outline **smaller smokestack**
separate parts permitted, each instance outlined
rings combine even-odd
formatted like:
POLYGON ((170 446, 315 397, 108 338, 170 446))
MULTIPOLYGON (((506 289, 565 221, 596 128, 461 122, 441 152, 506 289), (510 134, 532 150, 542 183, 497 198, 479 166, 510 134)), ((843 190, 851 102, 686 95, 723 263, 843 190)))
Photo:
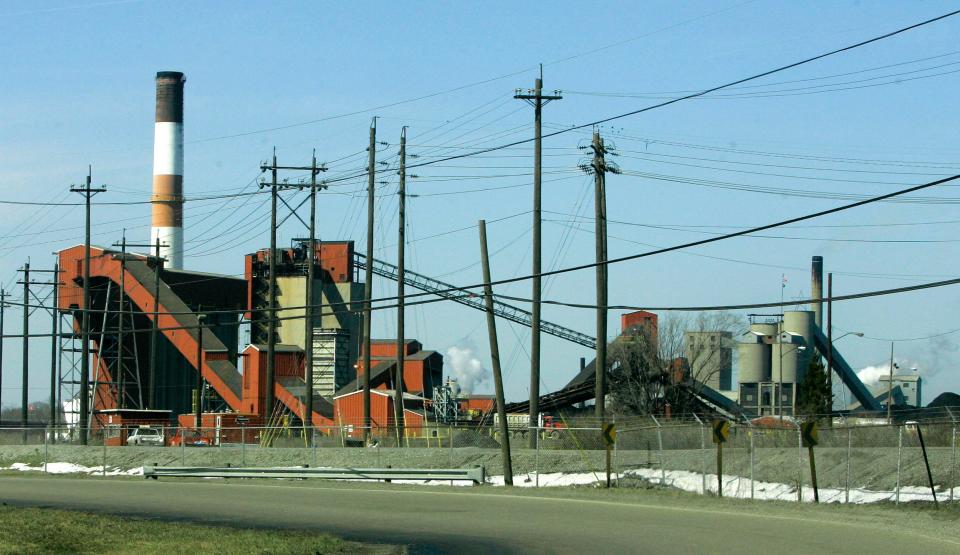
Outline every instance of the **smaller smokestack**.
POLYGON ((814 322, 817 329, 822 331, 822 312, 823 284, 823 258, 820 256, 812 256, 811 293, 811 298, 815 300, 812 304, 812 309, 814 313, 814 322))

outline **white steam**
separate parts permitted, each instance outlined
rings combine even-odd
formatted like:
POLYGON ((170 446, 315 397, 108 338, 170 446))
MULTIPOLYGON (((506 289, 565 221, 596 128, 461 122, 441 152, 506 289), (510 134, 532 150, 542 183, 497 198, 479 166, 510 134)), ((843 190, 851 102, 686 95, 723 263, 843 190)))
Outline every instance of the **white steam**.
POLYGON ((463 393, 475 393, 479 387, 489 382, 490 373, 478 358, 472 345, 451 346, 445 351, 445 365, 449 370, 449 376, 457 381, 463 393))
MULTIPOLYGON (((857 371, 857 375, 862 382, 867 386, 877 386, 881 377, 885 377, 889 375, 889 363, 886 364, 874 365, 866 367, 857 371)), ((895 368, 895 373, 897 372, 895 368)))
MULTIPOLYGON (((909 360, 894 358, 895 366, 893 370, 893 376, 918 374, 926 379, 936 372, 937 368, 909 360)), ((874 365, 868 366, 857 371, 857 375, 862 382, 868 386, 878 386, 881 378, 887 378, 890 374, 890 364, 888 360, 887 362, 874 365)))

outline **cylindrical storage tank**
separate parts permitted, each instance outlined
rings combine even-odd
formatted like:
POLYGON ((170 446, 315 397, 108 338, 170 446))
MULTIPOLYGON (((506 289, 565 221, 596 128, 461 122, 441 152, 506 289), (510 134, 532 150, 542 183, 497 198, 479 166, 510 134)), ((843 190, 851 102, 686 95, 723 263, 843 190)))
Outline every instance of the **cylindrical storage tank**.
MULTIPOLYGON (((815 315, 813 311, 789 311, 784 314, 783 328, 785 332, 801 336, 793 338, 794 348, 801 346, 805 349, 798 349, 796 365, 796 381, 799 382, 803 380, 810 362, 815 353, 814 329, 815 325, 815 315)), ((788 345, 784 345, 785 351, 788 345)))
POLYGON ((771 373, 771 345, 763 343, 738 343, 739 366, 738 379, 739 383, 757 383, 769 381, 771 373))
POLYGON ((797 383, 799 358, 800 351, 798 350, 799 344, 782 343, 772 345, 771 381, 775 383, 797 383))

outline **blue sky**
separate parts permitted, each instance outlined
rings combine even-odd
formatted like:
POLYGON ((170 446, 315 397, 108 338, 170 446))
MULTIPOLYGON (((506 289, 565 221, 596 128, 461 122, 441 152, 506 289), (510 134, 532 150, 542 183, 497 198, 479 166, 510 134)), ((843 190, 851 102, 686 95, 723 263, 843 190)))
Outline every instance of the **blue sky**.
MULTIPOLYGON (((76 201, 66 190, 94 166, 94 181, 110 188, 98 201, 144 201, 151 192, 154 72, 171 69, 185 72, 186 196, 250 190, 273 146, 283 164, 306 163, 314 147, 336 177, 362 169, 370 117, 379 116, 380 159, 394 163, 401 126, 409 125, 409 152, 423 160, 532 136, 532 109, 511 97, 515 88, 530 87, 542 62, 546 88, 563 90, 564 99, 545 108, 545 131, 640 108, 683 91, 710 87, 892 30, 955 9, 948 2, 625 2, 479 3, 149 2, 28 2, 0 1, 0 47, 5 60, 0 88, 0 159, 4 170, 3 200, 76 201)), ((960 157, 955 98, 960 79, 959 18, 952 18, 891 39, 749 84, 757 85, 615 121, 601 128, 626 174, 608 178, 610 255, 616 257, 704 237, 706 233, 759 224, 838 205, 827 193, 873 195, 958 172, 960 157), (788 194, 758 193, 761 188, 789 189, 788 194)), ((610 272, 610 303, 651 306, 715 305, 779 300, 781 273, 787 276, 786 299, 809 294, 809 257, 822 254, 838 295, 955 277, 959 219, 950 201, 878 204, 767 233, 617 265, 610 272)), ((458 284, 479 282, 476 228, 453 232, 487 218, 489 231, 495 278, 529 272, 531 148, 525 146, 418 169, 410 180, 408 268, 458 284)), ((593 260, 592 184, 578 169, 590 131, 566 133, 544 141, 544 267, 564 267, 593 260)), ((243 254, 268 243, 267 208, 260 197, 188 203, 185 264, 190 269, 241 274, 243 254)), ((836 304, 834 326, 879 338, 916 338, 954 330, 960 296, 954 287, 836 304)), ((82 241, 82 212, 75 207, 37 208, 0 205, 0 279, 10 289, 15 271, 29 256, 34 267, 52 266, 52 251, 82 241)), ((435 304, 411 310, 407 331, 433 350, 470 349, 484 362, 488 360, 483 314, 455 305, 435 304)), ((896 344, 897 357, 928 375, 927 398, 959 387, 957 335, 896 344)), ((363 178, 333 186, 322 198, 318 224, 322 238, 364 240, 363 178)), ((150 223, 147 205, 96 207, 95 243, 113 243, 125 226, 132 241, 146 239, 150 223)), ((500 329, 508 398, 527 396, 527 331, 502 322, 500 329)), ((545 335, 542 390, 563 386, 590 351, 545 335)), ((376 238, 381 258, 395 260, 395 177, 379 189, 376 238)), ((592 270, 550 279, 544 298, 592 303, 592 270)), ((840 346, 856 368, 881 364, 890 352, 885 341, 847 337, 840 346)), ((19 341, 9 340, 4 357, 3 404, 19 399, 19 341)), ((594 315, 589 311, 546 306, 544 318, 593 335, 594 315)), ((31 374, 31 400, 45 397, 48 361, 39 356, 31 374)), ((376 335, 394 334, 394 315, 383 311, 373 322, 376 335)), ((281 245, 303 232, 291 222, 280 229, 281 245)), ((502 292, 527 297, 528 283, 505 286, 502 292)), ((916 196, 957 198, 951 186, 916 196)), ((19 331, 19 312, 9 309, 7 333, 19 331)), ((392 295, 396 285, 377 281, 376 296, 392 295)), ((37 339, 33 351, 45 354, 46 339, 37 339)), ((611 333, 618 331, 619 313, 611 313, 611 333)))

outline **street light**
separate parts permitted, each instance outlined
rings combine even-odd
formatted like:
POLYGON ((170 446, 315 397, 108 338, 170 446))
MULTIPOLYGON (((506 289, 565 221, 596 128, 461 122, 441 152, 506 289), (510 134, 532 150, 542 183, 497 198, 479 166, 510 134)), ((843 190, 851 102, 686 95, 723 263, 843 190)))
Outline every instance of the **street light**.
MULTIPOLYGON (((833 344, 847 336, 852 335, 860 337, 864 337, 864 333, 857 331, 851 331, 845 333, 835 340, 832 337, 832 332, 829 342, 827 357, 827 364, 828 386, 830 393, 830 398, 829 409, 832 414, 834 403, 833 374, 833 344)), ((844 395, 844 406, 846 406, 846 398, 844 395)))

